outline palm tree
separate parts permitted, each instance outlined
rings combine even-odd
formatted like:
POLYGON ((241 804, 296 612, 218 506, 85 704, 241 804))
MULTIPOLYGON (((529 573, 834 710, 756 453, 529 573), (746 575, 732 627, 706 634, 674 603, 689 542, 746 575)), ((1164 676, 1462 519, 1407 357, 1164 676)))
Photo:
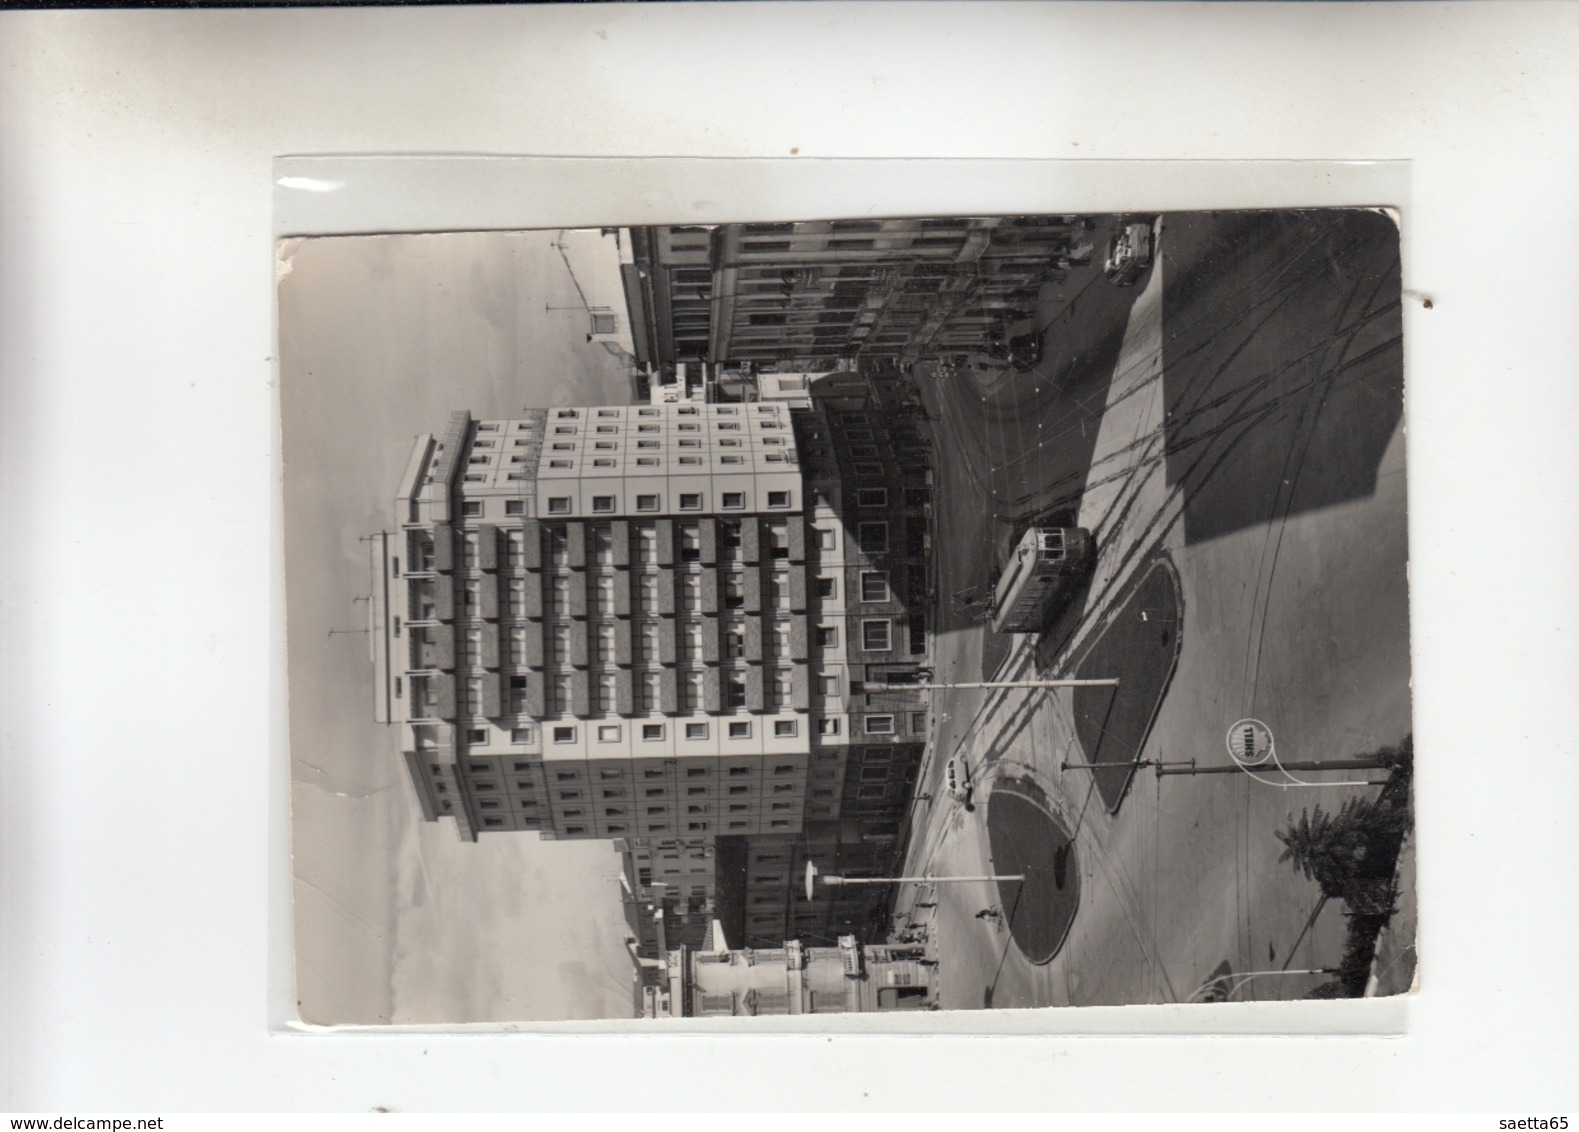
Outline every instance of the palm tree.
POLYGON ((1369 815, 1370 803, 1350 798, 1336 816, 1324 811, 1319 805, 1303 811, 1296 822, 1290 814, 1290 826, 1274 835, 1286 846, 1278 861, 1291 861, 1296 872, 1316 882, 1326 897, 1340 898, 1364 859, 1367 839, 1363 824, 1369 815))

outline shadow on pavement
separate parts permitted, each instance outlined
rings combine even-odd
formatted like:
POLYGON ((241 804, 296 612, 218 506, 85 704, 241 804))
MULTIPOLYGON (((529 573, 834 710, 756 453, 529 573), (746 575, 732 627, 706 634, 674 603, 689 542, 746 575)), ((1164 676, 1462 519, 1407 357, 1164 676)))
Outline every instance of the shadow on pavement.
POLYGON ((1189 544, 1375 493, 1377 467, 1403 413, 1403 385, 1398 231, 1388 216, 1363 209, 1169 215, 1160 244, 1163 261, 1164 388, 1168 408, 1167 471, 1169 485, 1184 485, 1184 534, 1189 544))

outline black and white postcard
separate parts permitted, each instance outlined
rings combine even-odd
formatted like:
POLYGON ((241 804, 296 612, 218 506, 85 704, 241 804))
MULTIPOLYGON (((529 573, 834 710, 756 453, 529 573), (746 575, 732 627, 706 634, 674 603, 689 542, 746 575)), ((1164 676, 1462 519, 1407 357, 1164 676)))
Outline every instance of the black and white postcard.
POLYGON ((301 1019, 317 1024, 419 1024, 816 1015, 1370 997, 1409 992, 1416 972, 1403 343, 1398 215, 1379 209, 928 216, 290 239, 277 248, 297 987, 301 1019))

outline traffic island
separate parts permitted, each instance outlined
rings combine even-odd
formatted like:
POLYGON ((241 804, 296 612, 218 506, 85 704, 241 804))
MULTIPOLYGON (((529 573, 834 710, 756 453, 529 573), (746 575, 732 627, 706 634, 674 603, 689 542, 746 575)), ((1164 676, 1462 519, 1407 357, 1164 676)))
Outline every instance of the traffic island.
POLYGON ((1080 875, 1072 835, 1037 796, 1041 793, 1031 784, 1011 780, 998 784, 989 796, 986 821, 994 873, 1024 876, 1024 881, 998 881, 999 907, 978 913, 989 920, 995 912, 1007 925, 1016 946, 1032 964, 1047 964, 1063 946, 1080 901, 1080 875))
POLYGON ((1118 677, 1118 687, 1084 687, 1075 689, 1072 702, 1076 734, 1097 790, 1110 813, 1118 811, 1172 678, 1182 645, 1182 599, 1178 575, 1170 559, 1161 555, 1145 571, 1074 668, 1077 678, 1118 677))

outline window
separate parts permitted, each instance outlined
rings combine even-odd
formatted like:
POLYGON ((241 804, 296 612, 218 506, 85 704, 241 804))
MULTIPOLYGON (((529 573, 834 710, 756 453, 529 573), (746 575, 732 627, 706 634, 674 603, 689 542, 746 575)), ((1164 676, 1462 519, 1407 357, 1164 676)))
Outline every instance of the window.
POLYGON ((474 501, 464 501, 462 505, 462 515, 466 517, 482 517, 484 506, 482 502, 473 500, 474 501))
POLYGON ((644 622, 639 625, 637 641, 638 660, 650 661, 658 659, 659 647, 659 627, 656 623, 644 622))
MULTIPOLYGON (((679 459, 679 464, 684 465, 700 465, 702 461, 700 456, 681 456, 679 459)), ((700 504, 697 505, 699 510, 700 504)))
POLYGON ((548 498, 548 504, 547 509, 549 514, 569 514, 571 510, 571 501, 569 497, 554 497, 552 496, 548 498))
POLYGON ((721 506, 725 509, 741 509, 745 507, 744 494, 740 492, 724 492, 722 495, 722 501, 721 506))
POLYGON ((826 648, 833 648, 838 646, 839 640, 837 627, 819 626, 816 630, 816 642, 819 647, 826 648))
POLYGON ((685 739, 690 740, 704 740, 708 738, 709 728, 706 722, 690 722, 685 725, 685 739))
POLYGON ((685 523, 680 525, 680 561, 685 562, 698 562, 701 558, 701 533, 699 525, 695 523, 685 523))
POLYGON ((818 677, 819 693, 825 696, 837 696, 839 692, 839 677, 835 675, 823 675, 818 677))
POLYGON ((665 727, 661 724, 644 724, 642 727, 642 737, 643 741, 660 741, 664 739, 665 735, 665 727))
POLYGON ((637 511, 644 511, 651 512, 659 510, 659 497, 655 494, 639 494, 636 499, 636 507, 637 511))
POLYGON ((699 672, 684 673, 684 682, 679 688, 681 709, 687 711, 699 711, 703 709, 705 701, 704 678, 703 674, 699 672))
MULTIPOLYGON (((748 766, 732 766, 727 769, 730 777, 746 777, 751 775, 751 768, 748 766)), ((743 792, 749 789, 749 787, 731 787, 731 793, 743 792)))
POLYGON ((576 738, 576 728, 568 726, 557 726, 553 728, 553 741, 557 744, 574 743, 576 738))
POLYGON ((567 459, 550 459, 549 464, 550 468, 565 469, 569 469, 574 467, 574 461, 567 459))
POLYGON ((683 578, 682 601, 683 608, 688 611, 700 611, 702 603, 702 580, 700 576, 694 575, 688 575, 683 578))
POLYGON ((594 513, 610 513, 614 511, 614 496, 594 496, 592 500, 592 509, 594 513))
POLYGON ((744 456, 734 455, 720 455, 719 460, 720 464, 725 465, 740 465, 744 463, 744 456))
POLYGON ((771 508, 786 508, 790 506, 790 493, 787 491, 778 491, 770 490, 767 494, 767 505, 771 508))
MULTIPOLYGON (((743 672, 730 672, 725 674, 723 686, 724 698, 724 705, 726 709, 740 709, 746 707, 746 678, 743 672)), ((733 724, 730 731, 733 732, 733 724)))
POLYGON ((694 821, 688 823, 688 830, 691 832, 706 832, 708 829, 708 823, 705 821, 694 821))
POLYGON ((865 717, 865 734, 892 734, 894 730, 894 717, 890 715, 870 715, 865 717))
POLYGON ((484 455, 470 457, 468 462, 472 465, 486 465, 489 461, 489 457, 484 455))
POLYGON ((479 474, 468 474, 463 477, 463 482, 472 483, 482 483, 486 482, 487 476, 479 474))
POLYGON ((857 507, 886 507, 888 502, 886 488, 859 488, 857 492, 857 507))
POLYGON ((679 506, 680 510, 702 510, 702 495, 699 493, 682 493, 679 498, 679 506))
POLYGON ((837 550, 837 538, 836 531, 832 529, 819 527, 815 529, 818 548, 825 550, 837 550))
POLYGON ((561 442, 552 442, 551 448, 553 451, 566 452, 571 452, 575 451, 577 446, 575 442, 561 442))
POLYGON ((861 597, 862 602, 873 603, 888 602, 891 597, 889 585, 885 574, 874 572, 863 572, 860 577, 861 597))
POLYGON ((891 622, 887 619, 872 619, 862 621, 862 647, 867 651, 889 651, 891 647, 891 622))
POLYGON ((573 426, 563 426, 554 428, 555 435, 575 435, 579 430, 573 426))
POLYGON ((840 721, 835 718, 825 718, 818 721, 818 734, 824 736, 837 736, 840 732, 840 721))
POLYGON ((579 419, 579 410, 575 409, 561 409, 556 412, 556 418, 561 420, 566 419, 579 419))
POLYGON ((747 721, 731 721, 728 726, 728 737, 732 739, 738 739, 751 738, 751 723, 747 721))
POLYGON ((482 744, 488 742, 488 731, 485 729, 469 729, 467 732, 467 742, 473 744, 482 744))
POLYGON ((861 522, 859 526, 859 545, 862 552, 869 553, 885 553, 888 549, 888 524, 884 522, 861 522))
POLYGON ((831 599, 836 597, 836 579, 831 577, 817 577, 816 582, 816 593, 819 598, 831 599))
MULTIPOLYGON (((532 729, 529 727, 512 728, 511 735, 511 742, 519 744, 530 743, 532 740, 532 729)), ((517 770, 526 769, 526 764, 517 764, 517 770)))
MULTIPOLYGON (((594 707, 595 712, 605 715, 614 714, 617 706, 617 687, 618 677, 613 674, 598 675, 598 682, 595 690, 596 696, 594 707)), ((608 741, 618 740, 619 736, 617 730, 612 740, 605 739, 601 733, 599 738, 608 741)))
POLYGON ((880 453, 876 445, 857 445, 849 445, 849 452, 852 458, 859 460, 880 460, 880 453))
POLYGON ((911 729, 913 733, 920 733, 926 731, 926 722, 927 718, 925 712, 913 712, 911 715, 911 729))
POLYGON ((616 460, 608 458, 593 459, 593 466, 601 468, 612 468, 616 466, 616 460))
POLYGON ((775 737, 781 738, 796 737, 798 730, 796 720, 779 720, 774 722, 774 731, 775 737))
POLYGON ((646 467, 655 467, 659 464, 659 460, 655 457, 651 457, 642 456, 636 458, 636 465, 646 467))

